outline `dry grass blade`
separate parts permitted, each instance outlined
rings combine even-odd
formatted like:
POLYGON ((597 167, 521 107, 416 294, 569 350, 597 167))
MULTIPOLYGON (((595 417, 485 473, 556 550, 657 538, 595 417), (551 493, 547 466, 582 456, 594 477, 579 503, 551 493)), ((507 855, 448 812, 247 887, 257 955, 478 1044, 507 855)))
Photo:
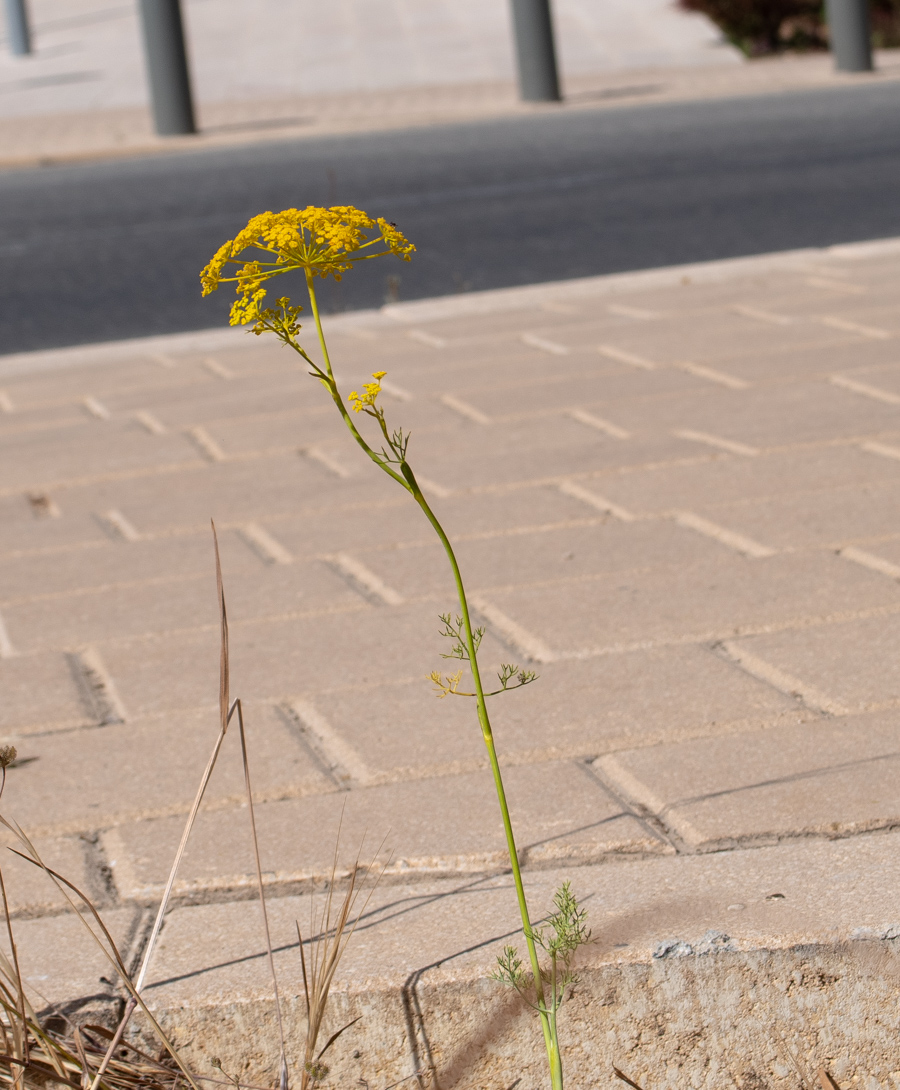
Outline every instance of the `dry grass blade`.
POLYGON ((643 1090, 643 1088, 620 1070, 620 1069, 613 1065, 613 1070, 617 1078, 624 1082, 634 1090, 643 1090))
MULTIPOLYGON (((245 731, 240 698, 235 701, 237 711, 247 802, 249 812, 259 895, 267 951, 267 955, 274 992, 275 1008, 280 1042, 281 1058, 279 1081, 281 1090, 288 1090, 288 1068, 280 999, 268 918, 262 874, 261 862, 256 825, 245 731)), ((225 650, 223 654, 223 661, 227 670, 227 626, 225 622, 224 594, 220 597, 223 621, 223 638, 225 650)))
MULTIPOLYGON (((144 986, 154 950, 161 930, 179 868, 198 814, 203 799, 217 762, 234 709, 229 707, 229 674, 227 617, 225 609, 221 564, 215 525, 211 522, 215 550, 217 591, 220 610, 221 632, 219 694, 220 712, 220 729, 191 807, 168 878, 134 986, 135 995, 139 995, 144 986)), ((126 1027, 137 1005, 134 994, 127 1004, 115 1036, 110 1043, 107 1056, 100 1065, 90 1090, 99 1090, 100 1082, 114 1051, 120 1043, 126 1027)))
POLYGON ((819 1067, 817 1074, 821 1090, 841 1090, 836 1081, 824 1067, 819 1067))
POLYGON ((359 857, 350 872, 348 886, 336 917, 332 919, 340 840, 340 825, 332 865, 331 879, 324 907, 317 928, 314 909, 311 905, 311 934, 318 932, 316 939, 310 939, 311 955, 308 963, 299 924, 297 928, 307 1014, 307 1029, 301 1090, 306 1090, 321 1080, 327 1072, 320 1059, 337 1038, 358 1019, 352 1021, 333 1034, 319 1051, 317 1046, 335 973, 348 943, 383 873, 383 868, 351 925, 350 921, 359 892, 358 881, 361 870, 365 878, 372 868, 360 868, 359 857))
POLYGON ((160 1025, 141 998, 129 975, 113 938, 90 899, 70 881, 45 864, 30 839, 19 826, 0 815, 0 824, 14 834, 21 844, 26 847, 27 853, 15 850, 15 854, 43 870, 63 895, 76 918, 81 922, 130 993, 131 999, 116 1034, 92 1083, 92 1090, 99 1090, 103 1074, 108 1066, 122 1033, 127 1017, 138 1005, 160 1040, 190 1085, 195 1090, 199 1089, 194 1079, 160 1025), (92 928, 72 894, 76 896, 96 925, 100 934, 92 928))
POLYGON ((84 1090, 89 1087, 92 1081, 90 1073, 90 1066, 86 1055, 81 1033, 80 1029, 76 1026, 73 1032, 73 1037, 76 1050, 81 1068, 81 1085, 84 1090))

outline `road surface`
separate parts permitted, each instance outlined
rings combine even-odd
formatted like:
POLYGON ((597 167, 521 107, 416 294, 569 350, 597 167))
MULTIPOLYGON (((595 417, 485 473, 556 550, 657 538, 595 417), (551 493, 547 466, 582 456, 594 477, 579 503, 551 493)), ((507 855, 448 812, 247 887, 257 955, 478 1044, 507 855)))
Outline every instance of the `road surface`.
POLYGON ((201 299, 197 274, 214 250, 258 211, 316 203, 352 203, 397 222, 419 249, 409 266, 387 258, 360 269, 325 293, 328 310, 377 306, 387 297, 414 298, 900 234, 900 85, 892 83, 759 97, 528 116, 462 125, 315 139, 0 173, 0 353, 216 326, 225 320, 231 292, 201 299))

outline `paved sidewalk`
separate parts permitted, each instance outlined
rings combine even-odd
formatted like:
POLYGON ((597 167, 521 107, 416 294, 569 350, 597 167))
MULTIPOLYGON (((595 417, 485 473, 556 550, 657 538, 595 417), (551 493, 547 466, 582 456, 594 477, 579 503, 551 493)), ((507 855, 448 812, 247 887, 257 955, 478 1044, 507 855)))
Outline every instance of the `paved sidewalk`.
MULTIPOLYGON (((496 701, 496 730, 528 882, 540 907, 563 876, 588 898, 596 939, 567 1028, 574 1082, 605 1079, 610 1065, 683 1084, 788 1085, 791 1059, 887 1085, 895 1070, 897 889, 900 591, 900 241, 411 303, 332 320, 332 352, 346 390, 382 368, 389 421, 412 429, 411 460, 454 538, 485 635, 485 665, 514 660, 541 673, 535 686, 496 701)), ((307 919, 309 890, 327 877, 342 813, 342 863, 383 841, 391 863, 342 973, 336 1009, 366 1016, 334 1049, 339 1077, 378 1086, 430 1069, 442 1085, 538 1085, 529 1019, 485 981, 497 943, 516 926, 495 805, 473 710, 464 700, 435 701, 425 675, 444 665, 436 615, 455 607, 445 562, 417 508, 364 460, 303 368, 266 341, 226 331, 0 359, 4 480, 0 492, 0 723, 20 753, 3 802, 56 864, 98 898, 132 956, 138 954, 216 727, 218 643, 209 516, 219 527, 232 633, 233 693, 246 701, 263 855, 293 1034, 299 1017, 294 918, 307 919)), ((147 995, 199 1062, 247 1049, 257 1077, 274 1055, 236 738, 231 738, 184 864, 147 995)), ((83 952, 53 890, 12 862, 7 877, 32 986, 54 1000, 116 995, 105 968, 83 952)))
POLYGON ((99 8, 94 0, 31 0, 36 47, 34 55, 16 59, 0 48, 0 169, 100 157, 183 151, 202 147, 467 121, 539 110, 591 109, 725 96, 765 94, 900 79, 900 50, 878 51, 874 74, 835 73, 830 54, 811 54, 746 61, 705 17, 681 11, 669 0, 556 0, 554 7, 564 100, 563 105, 522 104, 517 98, 507 0, 329 0, 184 0, 200 134, 190 137, 158 138, 150 120, 136 7, 131 3, 99 8))
MULTIPOLYGON (((313 0, 182 0, 196 95, 201 104, 439 85, 512 81, 514 65, 508 0, 330 0, 326 5, 313 0)), ((101 4, 98 0, 29 0, 36 47, 31 57, 15 58, 0 50, 0 116, 22 116, 146 105, 147 94, 137 5, 127 2, 101 4)), ((705 16, 681 11, 669 0, 555 0, 554 9, 561 65, 568 75, 579 76, 620 69, 721 64, 739 57, 705 16)))

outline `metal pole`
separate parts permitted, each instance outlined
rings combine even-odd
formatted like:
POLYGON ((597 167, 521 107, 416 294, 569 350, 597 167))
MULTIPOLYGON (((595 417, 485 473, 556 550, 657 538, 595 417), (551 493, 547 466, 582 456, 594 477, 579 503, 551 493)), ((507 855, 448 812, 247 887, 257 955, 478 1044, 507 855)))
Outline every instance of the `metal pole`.
POLYGON ((511 0, 520 93, 521 98, 526 101, 560 101, 560 94, 554 40, 550 0, 511 0))
POLYGON ((179 0, 140 0, 140 11, 143 29, 144 45, 156 132, 161 135, 192 134, 196 130, 183 26, 179 0))
POLYGON ((868 0, 826 0, 826 12, 830 34, 831 48, 835 61, 835 66, 838 70, 856 72, 873 70, 868 7, 868 0))
POLYGON ((29 55, 32 51, 30 30, 25 0, 5 0, 6 18, 10 50, 13 55, 29 55))

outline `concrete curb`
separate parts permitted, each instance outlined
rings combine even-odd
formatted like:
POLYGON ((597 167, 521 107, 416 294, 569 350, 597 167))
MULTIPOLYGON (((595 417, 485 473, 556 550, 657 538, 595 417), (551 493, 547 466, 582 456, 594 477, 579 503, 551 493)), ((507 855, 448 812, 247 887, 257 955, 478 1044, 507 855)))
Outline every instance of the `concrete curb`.
MULTIPOLYGON (((714 283, 794 269, 820 259, 861 260, 900 253, 900 237, 692 263, 454 295, 386 305, 379 309, 367 309, 327 317, 327 327, 335 332, 380 324, 427 322, 528 309, 550 300, 561 301, 674 287, 685 282, 714 283)), ((187 352, 209 352, 236 347, 243 330, 227 327, 11 354, 0 356, 0 378, 90 364, 112 363, 133 355, 153 356, 187 352)))

